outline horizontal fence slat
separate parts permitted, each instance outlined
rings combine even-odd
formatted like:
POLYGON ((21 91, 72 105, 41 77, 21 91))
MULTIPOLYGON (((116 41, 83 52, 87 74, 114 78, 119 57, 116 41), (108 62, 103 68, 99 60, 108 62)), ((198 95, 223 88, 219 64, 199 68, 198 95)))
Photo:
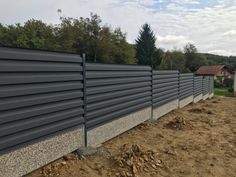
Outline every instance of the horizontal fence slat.
POLYGON ((177 81, 173 82, 169 82, 165 83, 153 84, 153 89, 157 89, 165 87, 169 88, 169 87, 174 85, 178 87, 179 82, 177 81))
POLYGON ((153 93, 155 94, 156 93, 160 93, 171 90, 176 89, 177 89, 178 92, 178 85, 171 85, 173 86, 165 87, 161 87, 153 88, 153 93))
POLYGON ((147 71, 146 72, 144 71, 133 72, 127 71, 121 71, 123 72, 118 71, 114 72, 115 71, 106 71, 108 72, 100 71, 89 71, 87 72, 86 73, 86 79, 97 78, 106 78, 123 77, 132 77, 147 76, 151 76, 151 72, 147 71))
POLYGON ((43 83, 37 84, 39 83, 33 84, 25 84, 9 85, 5 85, 0 87, 0 98, 18 96, 28 95, 37 94, 47 93, 56 92, 72 90, 81 89, 83 88, 83 83, 79 81, 69 81, 67 82, 59 82, 43 83))
POLYGON ((178 78, 172 78, 168 79, 164 79, 158 80, 153 80, 153 84, 158 84, 165 83, 174 82, 178 81, 178 78))
POLYGON ((52 52, 41 51, 35 50, 21 49, 11 48, 13 49, 9 48, 0 47, 0 59, 6 59, 10 60, 12 59, 16 60, 43 61, 65 62, 80 63, 82 63, 82 59, 79 55, 66 53, 52 52))
POLYGON ((168 96, 170 94, 175 94, 173 93, 178 94, 178 88, 176 88, 162 92, 158 92, 153 94, 153 98, 158 98, 162 96, 167 95, 168 96))
POLYGON ((148 87, 137 88, 125 90, 120 91, 112 92, 105 93, 92 95, 87 97, 87 103, 91 103, 105 100, 110 99, 118 98, 119 97, 128 96, 132 94, 136 94, 146 92, 150 92, 151 94, 151 86, 146 86, 148 87))
POLYGON ((1 60, 0 58, 0 64, 1 62, 0 68, 0 72, 60 72, 66 72, 71 71, 69 72, 76 71, 81 71, 83 70, 81 64, 73 63, 65 63, 47 62, 42 62, 38 61, 38 62, 29 61, 11 60, 1 60))
POLYGON ((127 78, 120 78, 104 79, 90 79, 88 80, 86 85, 89 87, 99 86, 108 85, 130 83, 135 83, 140 82, 151 81, 151 77, 131 77, 127 78))
POLYGON ((193 90, 194 86, 191 84, 185 84, 187 85, 182 85, 184 86, 180 85, 180 91, 185 89, 186 88, 192 88, 193 90))
POLYGON ((179 71, 175 70, 162 70, 156 71, 157 70, 153 71, 153 75, 160 75, 173 74, 179 74, 179 71))
POLYGON ((83 79, 82 74, 78 73, 0 73, 0 85, 17 84, 37 83, 46 82, 53 82, 70 81, 79 81, 83 79))
POLYGON ((169 78, 176 78, 179 76, 176 74, 171 74, 173 75, 168 74, 166 75, 153 75, 153 79, 156 80, 164 79, 169 78))
POLYGON ((182 88, 179 93, 180 93, 180 95, 186 92, 187 91, 191 91, 193 94, 193 88, 191 87, 185 87, 187 88, 182 88))
POLYGON ((122 65, 114 64, 116 65, 112 64, 106 64, 90 63, 86 63, 86 70, 89 71, 151 71, 151 67, 149 66, 133 65, 122 65))

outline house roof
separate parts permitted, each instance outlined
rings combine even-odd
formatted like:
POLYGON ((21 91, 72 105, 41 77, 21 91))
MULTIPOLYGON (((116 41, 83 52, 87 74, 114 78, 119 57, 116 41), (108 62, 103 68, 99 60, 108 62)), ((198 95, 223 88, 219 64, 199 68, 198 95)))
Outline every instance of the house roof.
POLYGON ((218 72, 222 70, 222 69, 226 67, 225 65, 212 65, 210 66, 201 66, 196 72, 196 74, 203 75, 217 75, 218 72))

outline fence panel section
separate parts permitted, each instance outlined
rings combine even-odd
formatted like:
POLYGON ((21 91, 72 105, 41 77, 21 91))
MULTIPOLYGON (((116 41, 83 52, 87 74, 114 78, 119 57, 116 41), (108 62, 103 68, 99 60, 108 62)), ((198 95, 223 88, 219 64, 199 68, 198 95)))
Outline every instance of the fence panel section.
POLYGON ((209 94, 209 76, 204 76, 203 79, 203 95, 205 95, 209 94))
POLYGON ((209 78, 209 94, 211 94, 211 98, 213 96, 214 92, 214 78, 215 77, 211 76, 209 78))
POLYGON ((0 150, 3 150, 27 143, 37 139, 84 123, 83 94, 83 66, 82 59, 76 55, 50 52, 46 52, 18 49, 0 48, 0 125, 0 150))
POLYGON ((202 94, 202 89, 203 77, 201 76, 195 76, 194 79, 194 97, 196 97, 202 94))
POLYGON ((194 78, 193 73, 182 73, 178 76, 180 76, 179 81, 179 99, 182 100, 190 96, 193 96, 193 90, 194 82, 194 78))
POLYGON ((174 100, 178 99, 178 91, 179 75, 179 71, 153 71, 153 84, 152 89, 153 87, 152 94, 152 101, 153 107, 157 107, 165 104, 174 100))
POLYGON ((124 115, 131 113, 146 107, 151 106, 151 68, 148 66, 122 65, 102 64, 90 63, 86 63, 86 79, 87 101, 87 128, 90 129, 95 127, 106 123, 124 115))

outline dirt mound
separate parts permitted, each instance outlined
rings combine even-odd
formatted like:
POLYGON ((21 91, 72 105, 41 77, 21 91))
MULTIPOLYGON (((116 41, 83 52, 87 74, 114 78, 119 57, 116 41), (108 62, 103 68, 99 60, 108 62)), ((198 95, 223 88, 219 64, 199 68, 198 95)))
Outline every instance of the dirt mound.
POLYGON ((44 167, 43 166, 40 172, 41 173, 43 177, 50 177, 59 176, 60 174, 59 172, 62 167, 67 165, 67 161, 76 160, 77 158, 75 154, 71 153, 72 154, 69 154, 60 159, 55 161, 55 162, 48 165, 44 167))
POLYGON ((114 160, 115 164, 118 167, 114 168, 116 169, 111 176, 126 177, 138 177, 137 173, 150 170, 150 168, 155 169, 160 168, 158 167, 163 167, 163 165, 162 161, 157 158, 158 154, 150 150, 144 151, 140 146, 136 145, 130 145, 124 144, 120 149, 120 153, 115 156, 112 157, 112 160, 114 160))
POLYGON ((204 108, 193 108, 187 111, 190 111, 188 112, 199 113, 212 114, 213 114, 213 112, 204 108))
POLYGON ((178 117, 176 117, 171 121, 166 124, 165 123, 165 127, 169 128, 170 129, 180 130, 187 129, 192 129, 193 127, 193 125, 188 121, 187 121, 182 117, 176 116, 178 117))

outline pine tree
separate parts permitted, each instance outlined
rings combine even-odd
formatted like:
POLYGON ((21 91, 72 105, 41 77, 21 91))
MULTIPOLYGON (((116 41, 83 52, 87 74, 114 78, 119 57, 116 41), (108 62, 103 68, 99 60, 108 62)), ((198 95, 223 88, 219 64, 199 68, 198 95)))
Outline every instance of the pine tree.
POLYGON ((138 39, 136 41, 136 57, 138 61, 138 64, 146 65, 150 65, 152 68, 156 68, 156 66, 160 64, 161 60, 160 51, 158 50, 157 49, 155 45, 156 41, 156 37, 155 37, 154 33, 151 28, 148 24, 144 24, 142 27, 142 28, 139 33, 138 39))

